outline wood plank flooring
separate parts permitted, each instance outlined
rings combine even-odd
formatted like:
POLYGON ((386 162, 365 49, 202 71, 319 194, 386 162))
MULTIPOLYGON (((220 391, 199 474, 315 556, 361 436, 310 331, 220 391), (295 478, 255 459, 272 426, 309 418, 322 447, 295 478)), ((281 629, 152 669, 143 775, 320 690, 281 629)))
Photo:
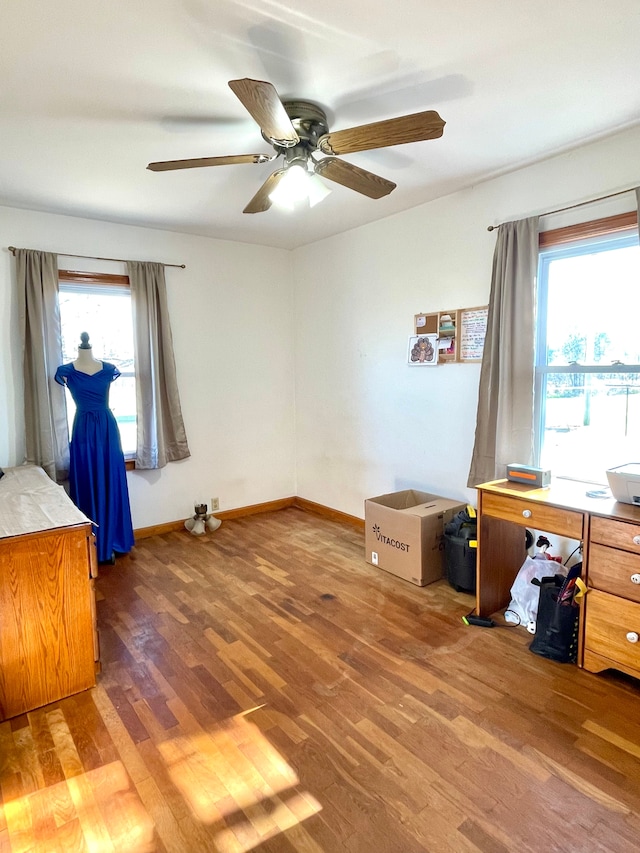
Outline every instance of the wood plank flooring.
POLYGON ((144 539, 113 567, 103 567, 96 584, 103 670, 95 689, 0 724, 0 853, 204 853, 342 853, 549 853, 626 853, 640 849, 640 682, 614 674, 594 675, 537 657, 527 650, 530 637, 522 628, 467 628, 460 620, 474 602, 442 581, 420 590, 364 563, 363 534, 356 528, 292 509, 226 521, 218 531, 198 539, 183 531, 144 539))

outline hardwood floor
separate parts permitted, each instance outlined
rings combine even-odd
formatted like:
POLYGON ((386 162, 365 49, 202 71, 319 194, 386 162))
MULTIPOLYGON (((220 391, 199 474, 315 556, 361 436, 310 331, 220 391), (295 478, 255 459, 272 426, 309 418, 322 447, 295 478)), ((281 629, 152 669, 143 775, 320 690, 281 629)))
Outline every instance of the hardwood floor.
POLYGON ((420 590, 364 563, 363 534, 356 528, 292 509, 226 521, 219 530, 200 539, 181 531, 141 540, 131 554, 102 569, 97 584, 103 670, 95 689, 0 724, 0 853, 108 853, 202 853, 294 853, 508 853, 640 851, 640 682, 613 674, 597 676, 537 657, 528 651, 529 635, 520 628, 466 628, 460 618, 473 607, 472 597, 455 592, 443 581, 420 590))

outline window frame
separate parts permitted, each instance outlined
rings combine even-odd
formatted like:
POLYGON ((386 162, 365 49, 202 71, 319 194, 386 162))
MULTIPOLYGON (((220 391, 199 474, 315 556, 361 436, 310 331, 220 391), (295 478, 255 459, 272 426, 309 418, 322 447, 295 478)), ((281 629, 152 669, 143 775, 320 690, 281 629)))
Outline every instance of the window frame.
MULTIPOLYGON (((539 245, 538 282, 536 305, 536 314, 538 318, 547 314, 547 289, 541 286, 543 268, 559 257, 580 255, 579 248, 584 247, 585 254, 589 252, 592 246, 619 238, 621 245, 629 238, 638 239, 638 217, 637 210, 552 230, 539 232, 539 245)), ((567 373, 613 373, 640 373, 640 364, 582 365, 550 366, 546 364, 546 328, 536 321, 534 365, 534 454, 536 464, 540 466, 545 422, 545 398, 543 391, 545 377, 550 374, 567 373)))
MULTIPOLYGON (((126 288, 130 290, 130 281, 128 275, 93 272, 77 271, 65 269, 58 269, 58 285, 63 284, 68 284, 84 286, 90 288, 92 285, 102 287, 126 288)), ((125 466, 126 470, 135 470, 135 450, 133 453, 125 454, 125 466)), ((138 378, 135 371, 121 373, 121 376, 133 376, 137 382, 138 378)))

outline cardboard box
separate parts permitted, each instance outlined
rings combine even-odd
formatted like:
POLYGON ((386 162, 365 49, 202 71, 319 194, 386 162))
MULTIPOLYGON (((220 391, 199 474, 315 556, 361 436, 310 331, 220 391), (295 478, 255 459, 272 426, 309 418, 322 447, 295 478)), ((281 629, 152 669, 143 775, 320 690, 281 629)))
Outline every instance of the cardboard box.
POLYGON ((445 569, 443 527, 461 510, 466 509, 466 503, 415 490, 406 490, 375 497, 365 500, 365 549, 367 562, 419 586, 423 586, 443 577, 445 569))

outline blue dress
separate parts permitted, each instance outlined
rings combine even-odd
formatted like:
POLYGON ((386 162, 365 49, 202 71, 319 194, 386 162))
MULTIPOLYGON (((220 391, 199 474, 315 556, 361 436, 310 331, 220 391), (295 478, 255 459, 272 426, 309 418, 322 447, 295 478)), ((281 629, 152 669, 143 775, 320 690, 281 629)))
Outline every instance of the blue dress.
POLYGON ((103 362, 103 369, 92 375, 79 371, 70 363, 59 366, 54 377, 57 382, 68 387, 77 408, 73 423, 70 445, 70 497, 79 509, 97 525, 96 537, 99 562, 112 561, 114 553, 127 553, 134 546, 134 541, 125 465, 117 423, 108 405, 110 384, 121 375, 113 364, 103 362))

